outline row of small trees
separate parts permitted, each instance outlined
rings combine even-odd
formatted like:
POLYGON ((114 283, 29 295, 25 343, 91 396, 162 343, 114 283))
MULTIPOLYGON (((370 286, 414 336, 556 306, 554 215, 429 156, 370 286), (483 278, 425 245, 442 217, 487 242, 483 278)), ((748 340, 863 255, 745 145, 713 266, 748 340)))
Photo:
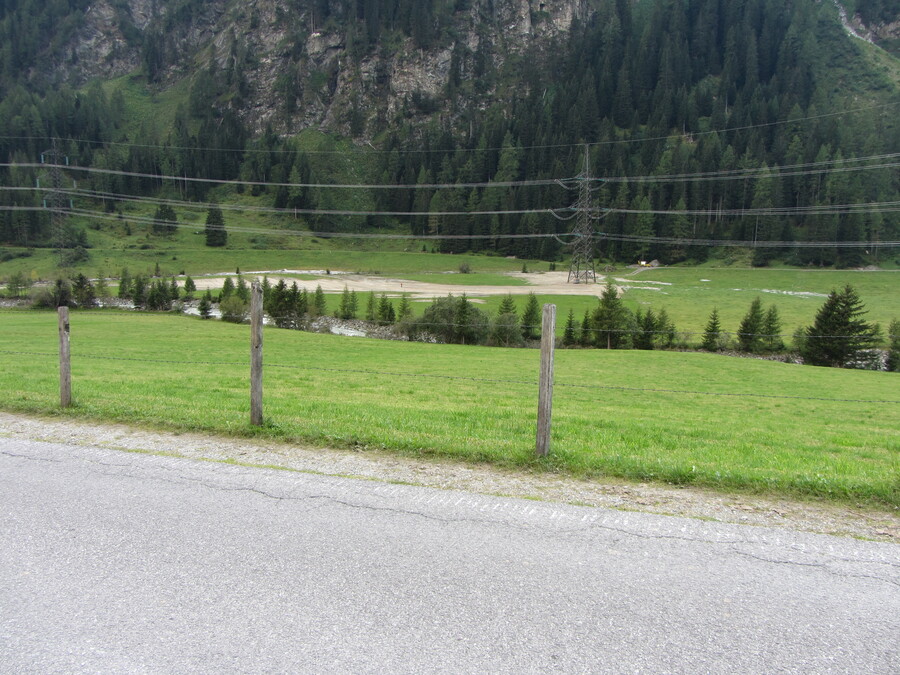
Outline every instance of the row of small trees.
MULTIPOLYGON (((536 295, 530 293, 520 317, 512 294, 505 295, 496 314, 492 317, 463 295, 435 298, 419 317, 414 316, 409 298, 404 294, 396 305, 386 294, 370 294, 363 310, 356 292, 345 288, 333 317, 344 320, 362 320, 382 326, 395 326, 396 332, 410 339, 463 344, 520 347, 540 338, 540 308, 536 295)), ((880 368, 883 362, 880 327, 863 319, 866 310, 856 291, 849 285, 831 293, 810 326, 800 327, 793 335, 794 348, 805 363, 820 366, 880 368)), ((586 310, 580 323, 570 310, 560 342, 566 348, 645 349, 691 348, 689 337, 679 333, 665 309, 632 311, 625 306, 612 283, 608 282, 594 310, 586 310)), ((731 349, 750 354, 772 354, 786 351, 780 316, 774 304, 765 310, 760 299, 755 298, 734 334, 724 330, 716 307, 711 312, 700 343, 702 350, 717 352, 731 349)), ((312 292, 281 280, 272 286, 267 278, 263 280, 264 310, 276 327, 300 329, 308 327, 312 321, 327 314, 327 300, 320 285, 312 292)), ((117 295, 142 309, 169 311, 177 300, 192 300, 197 287, 189 276, 180 289, 176 280, 130 275, 127 269, 122 269, 117 295)), ((104 278, 93 282, 80 273, 71 280, 61 279, 33 295, 33 305, 40 307, 93 307, 110 294, 104 278)), ((199 312, 203 318, 209 318, 216 299, 223 319, 241 323, 248 317, 250 287, 238 273, 236 282, 228 276, 217 299, 208 291, 200 299, 199 312)), ((893 321, 888 330, 887 370, 900 371, 900 321, 893 321)))
MULTIPOLYGON (((877 348, 881 342, 881 331, 878 324, 868 322, 863 317, 866 311, 860 297, 852 286, 847 285, 842 289, 832 291, 818 312, 812 325, 798 328, 793 335, 794 348, 805 364, 835 367, 881 368, 882 356, 877 348)), ((740 351, 756 354, 783 352, 786 348, 781 333, 781 321, 774 304, 764 313, 758 297, 752 303, 737 332, 737 346, 740 351)), ((722 331, 717 311, 715 308, 709 318, 700 348, 710 351, 720 351, 728 347, 729 336, 722 331)), ((900 371, 900 321, 894 319, 888 328, 887 370, 900 371)))

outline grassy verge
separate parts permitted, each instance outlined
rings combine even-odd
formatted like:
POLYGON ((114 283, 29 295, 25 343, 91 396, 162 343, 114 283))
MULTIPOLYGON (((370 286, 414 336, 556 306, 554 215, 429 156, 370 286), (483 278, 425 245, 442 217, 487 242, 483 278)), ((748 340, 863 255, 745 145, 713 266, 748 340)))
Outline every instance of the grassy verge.
MULTIPOLYGON (((169 316, 94 312, 72 314, 73 389, 76 407, 63 414, 181 429, 267 437, 343 446, 378 446, 409 454, 435 454, 469 461, 561 471, 586 477, 607 475, 733 490, 796 495, 900 507, 900 399, 896 374, 813 368, 700 354, 582 351, 558 351, 552 453, 545 462, 533 459, 538 351, 383 342, 269 329, 265 336, 265 428, 249 427, 248 327, 169 316)), ((0 409, 36 413, 57 413, 56 319, 53 313, 0 312, 0 409)))

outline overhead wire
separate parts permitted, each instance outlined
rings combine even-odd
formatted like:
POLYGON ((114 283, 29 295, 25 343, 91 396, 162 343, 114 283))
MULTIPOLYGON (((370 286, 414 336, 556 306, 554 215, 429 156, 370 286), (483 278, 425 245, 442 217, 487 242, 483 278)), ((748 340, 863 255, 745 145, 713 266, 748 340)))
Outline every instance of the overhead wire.
MULTIPOLYGON (((390 150, 358 146, 348 150, 343 149, 325 150, 306 149, 222 148, 153 144, 66 138, 47 136, 25 136, 3 135, 0 140, 39 141, 50 143, 54 138, 65 143, 133 148, 243 154, 248 153, 275 154, 343 155, 376 154, 388 154, 394 152, 401 154, 446 154, 448 150, 417 148, 402 149, 396 148, 390 150)), ((662 135, 648 137, 613 139, 603 141, 550 144, 516 145, 511 149, 524 150, 546 150, 604 146, 662 141, 678 136, 697 137, 807 122, 887 109, 900 106, 900 102, 892 102, 825 113, 752 124, 699 131, 675 131, 662 135)), ((484 148, 455 148, 452 152, 472 153, 485 151, 496 152, 510 148, 501 146, 484 148)))
POLYGON ((416 190, 425 189, 429 190, 491 188, 507 188, 558 185, 557 179, 540 179, 513 181, 494 181, 451 183, 377 184, 300 183, 263 181, 258 181, 243 179, 220 179, 191 176, 180 176, 128 171, 71 165, 64 165, 48 163, 16 163, 6 162, 0 164, 0 168, 36 169, 40 168, 73 171, 95 174, 147 179, 159 181, 171 181, 175 183, 196 183, 229 186, 274 187, 324 189, 357 189, 390 190, 403 189, 416 190))

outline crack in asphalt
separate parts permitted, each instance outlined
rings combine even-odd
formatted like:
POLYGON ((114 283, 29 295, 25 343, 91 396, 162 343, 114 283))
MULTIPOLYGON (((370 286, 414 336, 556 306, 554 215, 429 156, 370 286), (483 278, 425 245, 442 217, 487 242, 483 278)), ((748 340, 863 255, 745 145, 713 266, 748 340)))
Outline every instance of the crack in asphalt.
MULTIPOLYGON (((307 502, 319 500, 348 508, 399 515, 412 516, 443 524, 469 523, 489 526, 500 524, 501 521, 487 518, 445 518, 410 509, 394 508, 358 503, 325 494, 281 495, 256 487, 237 487, 213 483, 186 475, 181 467, 168 466, 164 463, 154 463, 152 467, 176 474, 173 478, 122 471, 136 468, 136 462, 117 463, 82 457, 80 461, 97 466, 120 471, 100 471, 103 475, 138 480, 150 480, 177 485, 195 484, 218 492, 246 492, 276 501, 307 502)), ((715 539, 686 535, 642 532, 595 522, 586 522, 559 532, 568 535, 593 532, 600 530, 638 539, 680 541, 693 544, 706 544, 726 547, 731 553, 767 564, 814 568, 835 577, 867 579, 900 587, 900 582, 882 576, 842 572, 831 568, 829 562, 841 562, 860 564, 885 565, 893 568, 900 567, 900 563, 886 561, 853 559, 820 551, 816 554, 830 558, 828 562, 807 562, 768 557, 741 550, 740 546, 761 543, 741 538, 715 539)), ((3 450, 0 455, 12 458, 38 462, 65 463, 65 459, 24 454, 3 450)), ((466 508, 476 508, 481 502, 460 497, 452 506, 466 508)), ((531 531, 535 527, 502 521, 503 525, 523 531, 531 531)), ((557 520, 561 523, 565 518, 554 512, 547 520, 557 520)), ((438 500, 435 506, 454 500, 438 500)), ((501 506, 500 511, 506 514, 509 510, 501 506)), ((395 486, 391 492, 399 492, 399 486, 395 486)), ((248 477, 245 466, 241 474, 248 477)), ((433 503, 435 499, 429 498, 426 503, 433 503)), ((522 512, 528 516, 533 510, 522 512)), ((487 504, 481 504, 483 512, 487 504)), ((790 546, 797 552, 799 547, 790 546)), ((497 505, 490 511, 497 511, 497 505)))

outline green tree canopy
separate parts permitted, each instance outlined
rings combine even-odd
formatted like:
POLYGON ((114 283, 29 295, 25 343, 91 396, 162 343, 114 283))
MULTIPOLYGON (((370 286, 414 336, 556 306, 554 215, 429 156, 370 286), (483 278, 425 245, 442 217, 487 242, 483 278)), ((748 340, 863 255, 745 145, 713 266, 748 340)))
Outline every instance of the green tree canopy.
POLYGON ((865 353, 877 344, 879 331, 877 325, 867 322, 862 318, 866 311, 863 304, 854 288, 848 284, 841 291, 833 290, 816 315, 813 325, 806 328, 800 352, 805 364, 838 367, 847 367, 867 360, 865 353))

